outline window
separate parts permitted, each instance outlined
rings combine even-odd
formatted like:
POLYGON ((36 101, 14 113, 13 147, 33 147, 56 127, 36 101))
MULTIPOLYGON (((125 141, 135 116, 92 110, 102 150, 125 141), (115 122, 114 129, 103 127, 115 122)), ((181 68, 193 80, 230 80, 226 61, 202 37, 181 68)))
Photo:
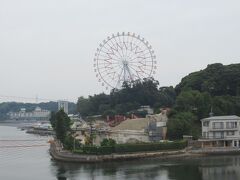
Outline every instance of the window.
POLYGON ((235 135, 235 132, 233 131, 227 131, 227 136, 231 136, 235 135))
POLYGON ((224 133, 222 132, 213 132, 213 138, 224 138, 224 133))
POLYGON ((206 132, 203 132, 203 137, 206 138, 206 132))
POLYGON ((226 125, 227 130, 228 129, 237 128, 237 122, 227 122, 226 125))
POLYGON ((205 121, 204 123, 203 121, 203 126, 208 127, 209 125, 209 121, 205 121))
POLYGON ((223 129, 224 126, 222 125, 224 125, 223 122, 213 122, 213 129, 223 129))
POLYGON ((237 141, 234 141, 234 147, 237 147, 237 141))
POLYGON ((208 136, 208 132, 203 132, 203 138, 210 138, 208 136))

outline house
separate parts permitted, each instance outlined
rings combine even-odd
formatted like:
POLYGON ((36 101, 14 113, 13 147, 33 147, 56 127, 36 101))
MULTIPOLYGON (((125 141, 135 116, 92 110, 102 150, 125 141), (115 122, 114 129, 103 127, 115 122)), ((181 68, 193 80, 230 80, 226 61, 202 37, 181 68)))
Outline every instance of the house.
POLYGON ((201 146, 204 147, 240 147, 240 117, 239 117, 235 115, 230 115, 232 116, 214 116, 207 118, 205 118, 201 120, 202 126, 202 138, 198 140, 201 142, 201 146))

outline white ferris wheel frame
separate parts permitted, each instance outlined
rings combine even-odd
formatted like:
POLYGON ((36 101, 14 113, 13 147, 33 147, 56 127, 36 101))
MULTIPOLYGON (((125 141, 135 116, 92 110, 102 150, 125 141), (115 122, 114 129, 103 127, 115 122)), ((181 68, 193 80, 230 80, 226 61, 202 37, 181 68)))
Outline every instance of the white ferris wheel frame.
POLYGON ((101 43, 95 54, 94 61, 94 70, 98 79, 102 86, 105 86, 107 90, 108 87, 115 88, 120 88, 123 82, 131 82, 140 79, 140 80, 151 77, 156 73, 157 64, 156 57, 153 50, 151 45, 144 39, 134 33, 126 33, 118 33, 115 35, 113 34, 101 43))

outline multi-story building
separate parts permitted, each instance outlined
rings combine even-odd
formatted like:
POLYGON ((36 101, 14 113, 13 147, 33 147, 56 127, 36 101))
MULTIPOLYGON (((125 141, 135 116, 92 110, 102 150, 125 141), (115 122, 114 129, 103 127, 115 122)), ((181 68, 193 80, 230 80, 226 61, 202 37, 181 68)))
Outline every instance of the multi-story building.
POLYGON ((48 110, 44 110, 39 107, 36 107, 34 111, 28 112, 27 112, 25 108, 20 108, 22 109, 18 112, 9 112, 8 115, 11 121, 12 120, 32 120, 41 121, 45 121, 49 120, 50 116, 50 111, 48 110))
POLYGON ((214 116, 207 118, 201 120, 202 124, 202 138, 198 140, 201 142, 202 147, 240 147, 240 117, 234 115, 230 116, 214 116))
POLYGON ((66 101, 58 101, 58 110, 64 109, 63 110, 67 115, 68 113, 68 102, 66 101))

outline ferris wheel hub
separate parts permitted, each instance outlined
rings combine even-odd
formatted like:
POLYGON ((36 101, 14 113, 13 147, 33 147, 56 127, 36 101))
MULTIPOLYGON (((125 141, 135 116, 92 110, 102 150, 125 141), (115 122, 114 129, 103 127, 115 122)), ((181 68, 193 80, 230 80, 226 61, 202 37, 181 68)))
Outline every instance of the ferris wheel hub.
POLYGON ((122 62, 124 66, 128 66, 128 61, 127 60, 123 60, 122 62))

